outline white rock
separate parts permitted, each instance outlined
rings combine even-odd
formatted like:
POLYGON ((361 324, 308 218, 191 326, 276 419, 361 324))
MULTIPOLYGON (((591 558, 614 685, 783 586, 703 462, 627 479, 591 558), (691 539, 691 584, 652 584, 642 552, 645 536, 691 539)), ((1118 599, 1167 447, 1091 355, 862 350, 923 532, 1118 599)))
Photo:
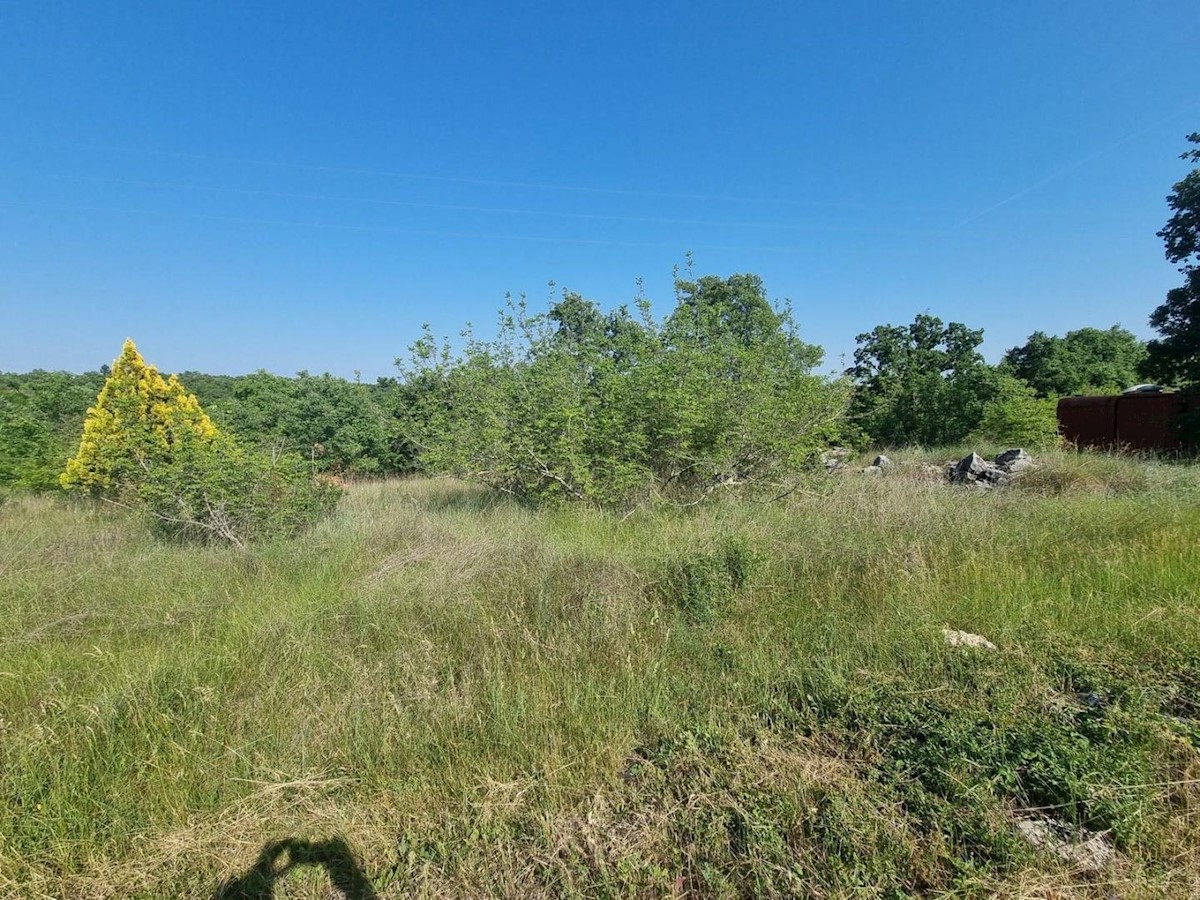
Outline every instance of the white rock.
POLYGON ((951 647, 967 647, 993 651, 997 650, 996 645, 980 635, 944 628, 943 633, 945 641, 951 647))
POLYGON ((1104 834, 1083 832, 1084 839, 1075 843, 1061 834, 1065 827, 1055 828, 1045 821, 1029 818, 1019 818, 1016 822, 1017 831, 1032 847, 1052 853, 1079 871, 1093 874, 1104 870, 1113 861, 1114 851, 1104 834))

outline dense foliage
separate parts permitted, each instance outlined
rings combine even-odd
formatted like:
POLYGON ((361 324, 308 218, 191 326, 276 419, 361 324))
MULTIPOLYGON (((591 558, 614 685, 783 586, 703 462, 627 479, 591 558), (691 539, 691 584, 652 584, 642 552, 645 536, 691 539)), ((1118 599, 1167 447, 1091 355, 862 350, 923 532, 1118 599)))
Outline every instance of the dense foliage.
MULTIPOLYGON (((333 475, 384 474, 411 470, 414 450, 405 443, 396 411, 404 406, 406 387, 389 378, 375 384, 361 384, 327 375, 315 376, 303 372, 291 378, 261 372, 236 377, 184 371, 176 378, 195 396, 217 429, 267 454, 296 453, 307 459, 311 469, 333 475)), ((80 449, 80 426, 109 373, 108 365, 84 374, 38 371, 22 374, 0 374, 0 488, 18 488, 39 491, 56 489, 67 461, 80 449)))
POLYGON ((995 395, 984 405, 979 426, 973 436, 993 444, 1004 444, 1032 448, 1045 448, 1056 444, 1060 441, 1057 417, 1057 399, 1053 397, 1039 397, 1032 386, 1020 379, 1002 372, 997 379, 995 395))
POLYGON ((99 371, 78 375, 37 370, 23 375, 0 374, 0 489, 6 486, 37 491, 50 490, 59 487, 58 477, 79 443, 80 424, 90 403, 94 401, 105 377, 99 371))
POLYGON ((411 453, 398 431, 393 407, 400 394, 396 384, 367 385, 327 375, 314 376, 304 371, 290 378, 261 371, 237 378, 225 377, 225 391, 212 406, 214 417, 230 431, 256 443, 296 451, 306 456, 317 470, 340 474, 377 474, 407 470, 411 465, 411 453))
POLYGON ((604 315, 596 304, 568 291, 543 314, 531 315, 523 300, 511 303, 501 318, 498 336, 490 341, 469 336, 460 355, 428 334, 415 344, 403 373, 406 384, 419 386, 410 413, 411 434, 425 469, 454 472, 521 497, 578 499, 601 504, 627 504, 658 495, 692 502, 724 487, 780 491, 805 462, 843 433, 847 386, 812 374, 822 351, 798 339, 788 310, 772 308, 756 275, 677 280, 675 311, 660 325, 644 299, 604 315))
MULTIPOLYGON (((1164 239, 1167 260, 1178 265, 1185 279, 1184 285, 1169 291, 1165 302, 1151 314, 1150 323, 1162 336, 1147 344, 1148 356, 1145 365, 1147 375, 1165 383, 1186 387, 1200 387, 1200 167, 1196 167, 1176 184, 1167 199, 1173 214, 1158 236, 1164 239)), ((1200 164, 1200 148, 1183 153, 1181 159, 1200 164)), ((1200 133, 1192 133, 1187 140, 1200 145, 1200 133)))
POLYGON ((128 487, 142 481, 151 470, 170 460, 174 453, 196 446, 211 446, 218 437, 217 430, 194 396, 186 391, 176 376, 164 379, 154 366, 147 365, 131 340, 126 340, 120 356, 115 362, 92 407, 87 410, 78 451, 67 463, 59 479, 64 488, 81 488, 92 492, 116 496, 128 487))
POLYGON ((244 546, 255 539, 294 536, 331 511, 338 501, 342 490, 330 480, 314 475, 307 460, 295 453, 271 454, 246 448, 224 435, 209 446, 186 445, 153 468, 137 483, 136 496, 139 506, 147 512, 155 528, 164 535, 244 546))
POLYGON ((1048 335, 1041 331, 1034 332, 1024 345, 1012 348, 1005 353, 1003 362, 1012 374, 1029 384, 1040 397, 1116 393, 1137 383, 1140 369, 1146 357, 1146 345, 1129 331, 1114 324, 1110 329, 1085 328, 1072 331, 1061 337, 1048 335))
MULTIPOLYGON (((417 472, 455 473, 530 499, 579 499, 603 505, 629 505, 660 497, 688 503, 731 487, 771 495, 790 488, 797 473, 831 442, 935 446, 977 439, 1040 447, 1056 440, 1055 403, 1058 395, 1116 391, 1135 381, 1146 347, 1124 328, 1080 328, 1060 337, 1037 332, 993 367, 979 354, 983 331, 922 314, 905 326, 882 325, 860 336, 846 380, 818 377, 822 349, 799 339, 789 310, 769 303, 760 277, 741 274, 677 279, 674 309, 659 320, 644 297, 607 311, 575 292, 560 292, 542 313, 531 312, 522 299, 507 304, 494 337, 480 339, 469 331, 455 348, 425 332, 394 376, 367 383, 302 372, 290 378, 263 371, 241 376, 186 372, 177 377, 148 376, 123 357, 113 371, 124 385, 87 414, 110 372, 0 374, 0 490, 54 490, 73 455, 68 483, 101 490, 112 468, 141 468, 184 439, 188 417, 203 407, 205 423, 259 458, 303 457, 308 470, 338 478, 417 472), (119 415, 138 427, 120 429, 125 447, 92 439, 113 431, 120 404, 131 406, 119 415), (79 426, 86 416, 93 446, 80 446, 79 426)), ((1190 247, 1182 224, 1170 246, 1190 247)))
POLYGON ((980 426, 986 404, 998 394, 998 379, 995 370, 986 364, 978 349, 984 333, 955 322, 945 324, 935 316, 921 314, 908 326, 880 325, 868 333, 858 335, 853 367, 845 370, 857 386, 852 410, 856 423, 876 442, 891 446, 914 445, 935 446, 958 443, 980 426))

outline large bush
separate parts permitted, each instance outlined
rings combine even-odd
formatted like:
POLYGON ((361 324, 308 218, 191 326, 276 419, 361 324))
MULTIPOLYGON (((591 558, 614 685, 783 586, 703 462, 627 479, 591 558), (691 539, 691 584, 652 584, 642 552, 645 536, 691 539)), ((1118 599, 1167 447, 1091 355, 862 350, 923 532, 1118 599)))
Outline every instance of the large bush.
POLYGON ((660 325, 646 301, 605 314, 592 302, 568 292, 543 315, 530 315, 523 301, 510 303, 494 340, 469 339, 459 356, 427 335, 416 344, 404 380, 414 399, 409 432, 426 468, 472 478, 520 497, 577 499, 605 505, 627 505, 663 495, 690 503, 722 488, 776 491, 842 430, 847 393, 846 385, 811 374, 822 351, 799 340, 787 311, 773 309, 755 275, 677 281, 677 307, 660 325))
POLYGON ((1057 397, 1039 397, 1032 386, 1017 378, 1001 374, 998 380, 997 394, 985 404, 981 421, 976 436, 981 439, 997 443, 1034 448, 1045 448, 1057 444, 1060 440, 1057 416, 1057 397))
POLYGON ((166 535, 242 546, 256 539, 293 536, 333 510, 342 490, 329 480, 314 476, 307 460, 295 453, 272 455, 243 448, 228 437, 220 437, 208 447, 186 446, 150 471, 136 486, 137 503, 149 514, 157 531, 166 535))

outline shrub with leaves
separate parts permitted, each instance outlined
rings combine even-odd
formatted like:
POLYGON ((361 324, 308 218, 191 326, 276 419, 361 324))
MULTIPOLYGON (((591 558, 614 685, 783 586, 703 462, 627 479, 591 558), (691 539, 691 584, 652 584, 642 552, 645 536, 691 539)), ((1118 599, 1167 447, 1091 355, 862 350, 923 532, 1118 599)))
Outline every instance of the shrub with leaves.
POLYGON ((271 454, 248 450, 229 435, 220 432, 175 375, 165 379, 145 361, 129 339, 86 417, 79 449, 58 479, 64 488, 82 490, 148 513, 159 530, 170 535, 243 545, 257 538, 293 535, 332 509, 341 492, 334 484, 316 479, 307 461, 295 454, 271 454))
POLYGON ((542 315, 530 315, 523 299, 508 304, 495 340, 481 342, 468 333, 464 351, 458 357, 428 334, 415 344, 403 379, 416 400, 410 408, 410 437, 426 470, 455 473, 524 498, 581 500, 602 505, 633 505, 661 495, 687 504, 727 488, 778 492, 791 483, 806 461, 839 436, 844 426, 848 387, 813 374, 822 351, 798 339, 788 311, 772 307, 757 276, 739 275, 676 281, 677 308, 662 325, 652 317, 648 301, 638 298, 635 312, 624 306, 605 315, 595 303, 568 291, 542 315))
POLYGON ((998 382, 997 394, 984 405, 982 419, 976 436, 983 440, 1026 447, 1041 448, 1053 446, 1059 442, 1056 397, 1038 397, 1033 387, 1012 376, 1001 375, 998 382))
POLYGON ((295 453, 272 455, 245 449, 225 436, 206 447, 195 445, 184 446, 169 459, 152 468, 137 487, 138 502, 151 517, 157 530, 165 535, 242 546, 254 540, 293 536, 333 510, 342 492, 333 481, 313 475, 308 460, 295 453))

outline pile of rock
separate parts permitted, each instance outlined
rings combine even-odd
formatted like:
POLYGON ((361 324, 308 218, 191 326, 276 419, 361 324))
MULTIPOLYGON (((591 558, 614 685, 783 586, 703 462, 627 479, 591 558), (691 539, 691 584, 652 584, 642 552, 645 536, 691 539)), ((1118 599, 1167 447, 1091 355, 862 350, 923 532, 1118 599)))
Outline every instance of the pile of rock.
POLYGON ((840 447, 834 447, 825 451, 821 456, 821 460, 828 474, 833 474, 845 468, 847 458, 853 454, 853 451, 848 448, 840 447))
POLYGON ((1033 459, 1023 448, 1013 448, 998 454, 991 463, 973 452, 956 463, 947 464, 946 475, 950 482, 960 484, 970 484, 986 487, 1001 486, 1009 482, 1032 465, 1033 459))
POLYGON ((989 461, 973 452, 957 462, 952 460, 941 467, 934 465, 920 465, 904 462, 897 464, 885 455, 877 455, 869 465, 860 469, 848 466, 853 452, 845 448, 835 447, 824 452, 820 458, 826 471, 830 475, 857 472, 869 476, 880 476, 893 469, 903 475, 919 477, 924 480, 970 485, 987 488, 1005 485, 1033 465, 1033 459, 1023 448, 1007 449, 989 461))

